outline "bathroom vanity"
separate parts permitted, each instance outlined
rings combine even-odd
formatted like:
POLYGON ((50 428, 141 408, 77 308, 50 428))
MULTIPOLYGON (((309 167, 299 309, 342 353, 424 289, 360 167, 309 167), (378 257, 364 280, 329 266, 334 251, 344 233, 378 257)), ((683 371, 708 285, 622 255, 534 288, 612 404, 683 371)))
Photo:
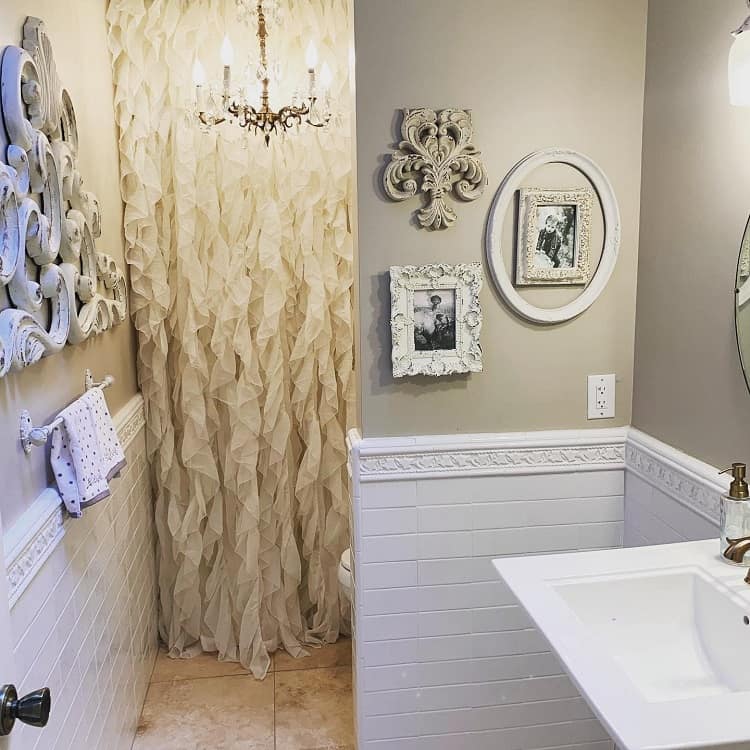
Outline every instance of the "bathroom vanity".
POLYGON ((622 750, 656 750, 717 747, 738 749, 750 747, 750 647, 750 586, 743 581, 745 569, 728 565, 719 558, 717 540, 709 540, 649 547, 494 560, 494 566, 547 639, 587 702, 622 750))

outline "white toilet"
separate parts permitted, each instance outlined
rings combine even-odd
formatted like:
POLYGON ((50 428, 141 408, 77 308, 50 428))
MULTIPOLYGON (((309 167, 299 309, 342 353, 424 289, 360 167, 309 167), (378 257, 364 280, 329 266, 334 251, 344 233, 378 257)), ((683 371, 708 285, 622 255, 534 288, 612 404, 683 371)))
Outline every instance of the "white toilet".
POLYGON ((338 571, 338 578, 342 592, 348 601, 351 601, 352 589, 351 554, 351 549, 346 549, 342 554, 338 571))

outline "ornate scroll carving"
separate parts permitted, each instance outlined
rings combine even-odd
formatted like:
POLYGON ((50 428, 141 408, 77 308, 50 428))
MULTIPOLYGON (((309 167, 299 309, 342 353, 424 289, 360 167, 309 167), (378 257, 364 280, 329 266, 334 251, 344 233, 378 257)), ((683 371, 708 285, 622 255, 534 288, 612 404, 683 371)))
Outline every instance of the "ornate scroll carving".
POLYGON ((419 190, 427 196, 427 204, 416 213, 420 225, 425 228, 442 229, 450 226, 458 219, 455 212, 445 199, 451 192, 464 201, 472 201, 481 196, 487 184, 487 178, 480 153, 472 143, 473 129, 470 113, 463 110, 446 109, 437 113, 430 109, 422 108, 413 110, 405 109, 401 130, 402 139, 385 170, 384 183, 386 194, 395 201, 403 201, 415 196, 419 190))
POLYGON ((66 343, 77 344, 124 320, 127 310, 125 276, 110 256, 98 251, 94 241, 102 234, 98 200, 85 190, 77 164, 78 138, 74 110, 68 92, 62 88, 55 65, 52 47, 42 20, 29 17, 24 25, 22 47, 5 47, 0 65, 2 120, 0 127, 0 377, 61 350, 66 343))

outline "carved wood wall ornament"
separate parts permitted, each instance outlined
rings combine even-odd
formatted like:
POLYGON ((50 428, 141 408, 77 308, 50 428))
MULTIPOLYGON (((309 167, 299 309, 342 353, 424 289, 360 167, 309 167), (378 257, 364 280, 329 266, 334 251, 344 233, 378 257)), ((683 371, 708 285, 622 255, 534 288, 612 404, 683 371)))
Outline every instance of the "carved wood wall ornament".
POLYGON ((66 343, 77 344, 123 321, 128 310, 124 274, 110 256, 97 250, 95 240, 101 236, 101 219, 97 197, 86 191, 77 165, 78 137, 72 101, 58 78, 50 41, 41 19, 29 17, 24 24, 22 47, 6 46, 0 64, 0 96, 2 119, 0 123, 0 378, 12 370, 19 370, 61 350, 66 343))
POLYGON ((446 109, 438 112, 425 108, 410 110, 405 108, 401 129, 402 140, 385 169, 383 181, 386 193, 392 200, 403 201, 422 193, 426 195, 426 205, 416 213, 419 223, 423 228, 444 229, 451 226, 457 219, 456 213, 446 199, 451 193, 465 201, 473 201, 482 195, 487 184, 487 176, 481 160, 481 154, 472 143, 473 133, 471 114, 466 110, 446 109))

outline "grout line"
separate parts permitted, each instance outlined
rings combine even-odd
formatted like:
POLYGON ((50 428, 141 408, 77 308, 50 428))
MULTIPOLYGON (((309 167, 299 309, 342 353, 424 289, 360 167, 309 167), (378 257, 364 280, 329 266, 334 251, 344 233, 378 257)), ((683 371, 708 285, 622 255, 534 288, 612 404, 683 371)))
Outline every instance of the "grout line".
MULTIPOLYGON (((278 670, 273 674, 281 674, 293 672, 299 672, 316 671, 334 669, 349 668, 353 669, 353 664, 336 664, 328 666, 310 667, 303 667, 295 669, 288 669, 278 670)), ((532 628, 523 628, 526 629, 534 629, 532 628)))
MULTIPOLYGON (((251 672, 247 672, 240 674, 228 674, 224 675, 220 674, 179 678, 174 678, 148 683, 149 687, 153 685, 174 684, 178 683, 198 681, 203 680, 220 679, 242 677, 248 677, 256 679, 251 672)), ((269 670, 268 675, 272 674, 269 670)))
MULTIPOLYGON (((251 678, 258 681, 250 672, 239 674, 211 675, 182 678, 174 678, 166 680, 150 681, 148 685, 172 684, 186 682, 215 679, 236 678, 251 678)), ((275 670, 269 670, 266 677, 269 678, 277 673, 316 671, 328 669, 353 668, 353 664, 335 664, 330 666, 310 667, 306 667, 293 669, 275 670)), ((531 628, 522 628, 519 630, 528 630, 531 628)), ((501 631, 505 633, 511 631, 501 631)))

